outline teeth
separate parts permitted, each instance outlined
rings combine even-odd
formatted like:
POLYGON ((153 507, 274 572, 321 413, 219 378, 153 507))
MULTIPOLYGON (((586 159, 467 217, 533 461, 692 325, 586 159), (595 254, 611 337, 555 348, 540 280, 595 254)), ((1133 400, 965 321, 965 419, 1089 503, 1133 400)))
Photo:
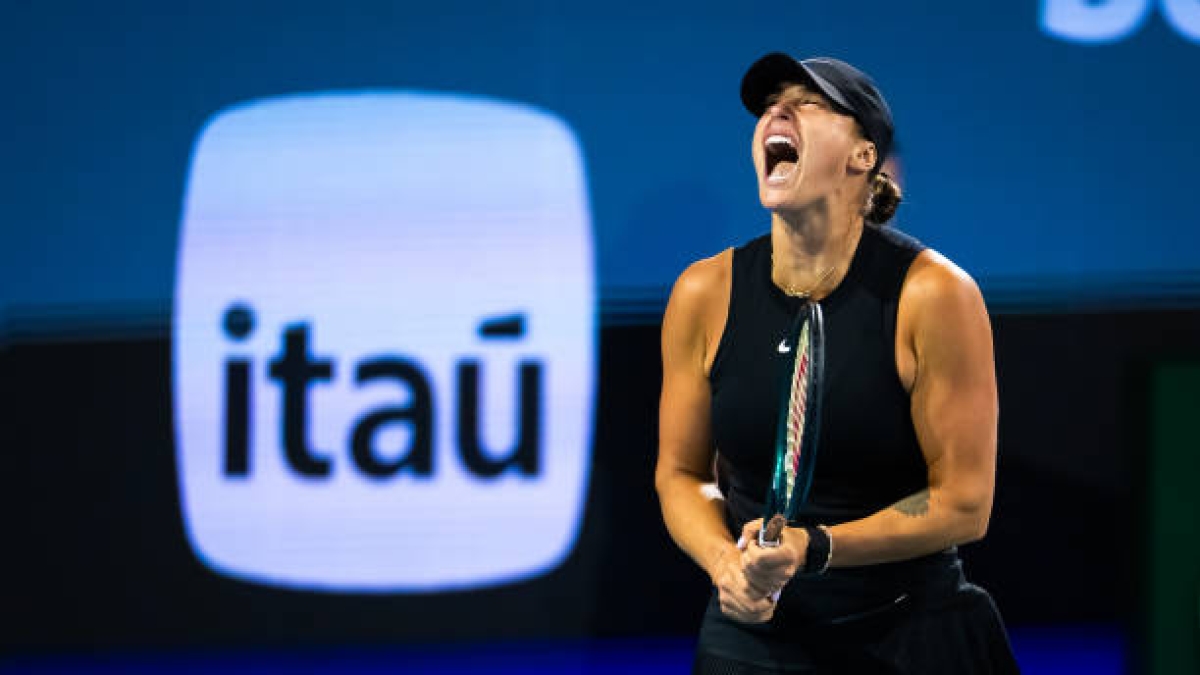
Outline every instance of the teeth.
POLYGON ((796 169, 798 159, 798 151, 793 140, 788 136, 781 134, 772 134, 765 139, 766 168, 767 172, 766 180, 769 185, 782 186, 790 179, 796 169))

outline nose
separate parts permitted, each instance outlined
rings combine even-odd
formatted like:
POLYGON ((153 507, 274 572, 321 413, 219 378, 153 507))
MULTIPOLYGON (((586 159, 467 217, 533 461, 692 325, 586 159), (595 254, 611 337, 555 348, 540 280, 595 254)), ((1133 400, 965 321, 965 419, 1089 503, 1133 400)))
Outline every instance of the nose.
POLYGON ((769 106, 766 110, 764 114, 772 118, 777 118, 783 120, 791 120, 789 108, 779 103, 776 103, 769 106))

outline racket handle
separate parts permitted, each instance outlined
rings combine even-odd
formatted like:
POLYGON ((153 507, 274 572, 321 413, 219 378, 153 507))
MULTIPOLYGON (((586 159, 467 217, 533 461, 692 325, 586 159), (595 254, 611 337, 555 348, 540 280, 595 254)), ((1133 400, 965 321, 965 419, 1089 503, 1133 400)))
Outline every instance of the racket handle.
POLYGON ((781 514, 774 514, 759 533, 759 545, 766 547, 774 547, 780 545, 781 537, 782 532, 787 523, 786 518, 781 514))

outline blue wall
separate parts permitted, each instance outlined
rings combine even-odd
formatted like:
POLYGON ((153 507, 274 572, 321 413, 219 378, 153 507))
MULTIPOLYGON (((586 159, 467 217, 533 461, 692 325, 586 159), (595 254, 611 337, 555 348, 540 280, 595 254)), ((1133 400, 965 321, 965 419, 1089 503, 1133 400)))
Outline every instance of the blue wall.
MULTIPOLYGON (((739 107, 739 77, 751 60, 770 49, 845 57, 875 75, 895 109, 908 197, 898 223, 957 261, 980 280, 993 302, 1032 301, 1067 307, 1081 298, 1200 298, 1200 232, 1192 178, 1200 141, 1194 129, 1200 45, 1168 22, 1154 1, 1127 35, 1100 45, 1053 38, 1041 28, 1042 3, 892 2, 749 4, 648 0, 629 7, 553 2, 255 2, 215 2, 7 3, 0 24, 0 79, 4 84, 0 241, 0 311, 18 316, 59 312, 167 315, 171 301, 178 226, 189 152, 207 118, 229 105, 284 93, 371 88, 465 92, 529 103, 558 114, 572 126, 583 144, 593 209, 602 300, 660 300, 684 265, 765 230, 767 217, 758 205, 747 148, 753 120, 739 107)), ((486 171, 486 158, 463 158, 476 170, 486 171)))

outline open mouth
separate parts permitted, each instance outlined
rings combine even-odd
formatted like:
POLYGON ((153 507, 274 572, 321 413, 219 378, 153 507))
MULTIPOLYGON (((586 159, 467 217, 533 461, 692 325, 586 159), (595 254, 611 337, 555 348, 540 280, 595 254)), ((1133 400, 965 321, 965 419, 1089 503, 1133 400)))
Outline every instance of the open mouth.
POLYGON ((787 136, 776 134, 768 137, 765 141, 765 154, 767 183, 776 184, 786 181, 793 173, 797 165, 799 157, 795 142, 787 136))

